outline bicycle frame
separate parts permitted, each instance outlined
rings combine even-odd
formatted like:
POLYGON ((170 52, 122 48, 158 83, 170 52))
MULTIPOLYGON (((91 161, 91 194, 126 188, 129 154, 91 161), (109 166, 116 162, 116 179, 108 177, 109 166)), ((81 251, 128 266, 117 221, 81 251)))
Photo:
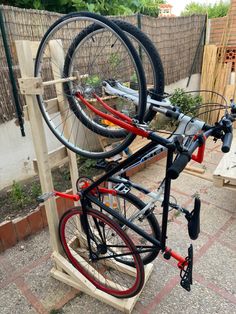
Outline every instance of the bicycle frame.
MULTIPOLYGON (((126 159, 86 188, 80 191, 79 195, 71 195, 59 192, 54 192, 54 194, 64 198, 68 198, 76 201, 80 200, 83 209, 86 217, 86 211, 89 206, 91 206, 90 203, 94 203, 106 212, 112 216, 122 224, 131 229, 138 234, 150 242, 154 246, 150 246, 149 250, 142 251, 143 253, 149 251, 154 248, 160 249, 164 253, 168 253, 172 257, 178 261, 178 267, 181 269, 188 265, 186 259, 173 250, 167 247, 166 244, 167 227, 169 208, 169 204, 171 181, 168 177, 166 179, 164 191, 163 209, 162 218, 162 228, 161 239, 160 241, 150 235, 144 231, 134 223, 128 219, 125 218, 113 209, 107 206, 103 203, 94 195, 93 191, 97 189, 102 193, 107 193, 115 196, 115 190, 98 187, 101 183, 106 181, 113 175, 117 172, 124 168, 133 163, 139 158, 156 145, 156 141, 153 140, 138 151, 134 154, 126 159)), ((166 171, 172 164, 174 151, 174 147, 171 142, 165 139, 160 138, 162 144, 170 145, 167 155, 166 171)), ((85 229, 85 234, 88 236, 87 241, 90 242, 89 235, 88 225, 85 217, 85 221, 84 225, 85 229)), ((155 137, 157 141, 158 136, 156 138, 153 133, 154 139, 155 137)), ((100 259, 98 256, 94 259, 100 259)), ((90 258, 93 259, 92 253, 90 258)))
MULTIPOLYGON (((93 203, 94 203, 125 225, 150 242, 164 253, 168 252, 168 254, 178 260, 178 266, 183 269, 188 263, 185 258, 181 257, 175 252, 166 247, 166 241, 167 227, 169 208, 169 200, 170 196, 171 180, 167 175, 167 171, 171 166, 173 162, 173 155, 176 148, 176 144, 174 140, 166 139, 159 136, 154 132, 145 130, 144 128, 138 127, 134 124, 131 118, 120 113, 111 108, 107 105, 94 93, 94 97, 109 111, 117 116, 118 118, 102 112, 89 103, 78 91, 74 94, 80 101, 96 114, 125 129, 137 135, 148 138, 152 141, 146 145, 134 154, 122 162, 93 183, 81 193, 81 201, 82 207, 86 215, 86 209, 88 204, 88 200, 93 203), (162 227, 161 242, 150 236, 144 231, 109 207, 107 206, 91 195, 89 193, 103 182, 107 181, 107 179, 122 169, 125 169, 135 163, 137 159, 143 156, 158 144, 164 146, 167 150, 166 177, 164 192, 162 223, 162 227), (122 117, 122 120, 118 119, 122 117)), ((89 230, 88 223, 84 224, 87 226, 85 231, 88 237, 89 230)))
MULTIPOLYGON (((106 212, 115 218, 123 224, 150 242, 156 247, 164 252, 169 251, 169 250, 166 246, 167 222, 168 221, 169 205, 170 190, 171 184, 171 179, 167 178, 166 179, 164 192, 163 209, 162 227, 161 242, 149 235, 144 231, 133 223, 125 218, 121 215, 111 208, 107 206, 100 201, 90 193, 93 189, 97 188, 102 182, 106 181, 113 175, 118 172, 122 169, 135 162, 137 158, 146 154, 146 152, 156 145, 156 141, 152 141, 145 146, 133 155, 129 157, 114 168, 110 171, 105 174, 87 188, 81 192, 81 199, 80 199, 82 206, 85 210, 85 213, 88 205, 88 200, 101 208, 106 212)), ((168 149, 167 157, 166 170, 171 166, 173 160, 173 156, 174 150, 171 145, 171 149, 168 149)), ((170 255, 177 259, 179 263, 185 265, 185 259, 172 250, 170 255)), ((170 142, 168 140, 164 140, 165 144, 170 142)))

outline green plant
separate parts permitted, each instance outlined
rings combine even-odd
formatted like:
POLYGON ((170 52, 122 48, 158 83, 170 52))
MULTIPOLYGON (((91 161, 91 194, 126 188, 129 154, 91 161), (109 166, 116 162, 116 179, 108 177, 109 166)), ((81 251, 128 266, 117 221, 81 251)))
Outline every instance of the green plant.
POLYGON ((78 165, 79 175, 81 176, 85 176, 92 177, 98 174, 99 170, 95 168, 97 161, 93 159, 90 159, 80 156, 78 161, 78 165))
POLYGON ((98 75, 92 75, 88 76, 85 80, 85 84, 88 85, 95 87, 99 85, 101 82, 101 80, 98 75))
POLYGON ((208 14, 208 18, 214 18, 226 16, 228 12, 230 5, 230 1, 221 1, 217 3, 214 4, 200 3, 194 1, 188 4, 187 4, 184 10, 181 14, 182 16, 186 16, 196 14, 208 14))
POLYGON ((118 54, 116 53, 111 53, 111 55, 109 57, 108 62, 111 67, 112 72, 113 71, 116 71, 117 67, 120 65, 121 61, 121 60, 118 54))
POLYGON ((178 88, 174 90, 174 92, 170 98, 171 103, 174 105, 178 106, 183 113, 192 115, 196 115, 197 112, 200 104, 201 104, 202 100, 202 97, 198 95, 192 95, 191 93, 187 93, 182 89, 178 88))
POLYGON ((40 195, 42 194, 41 187, 39 182, 33 182, 31 186, 31 192, 32 198, 36 198, 35 199, 40 195))
POLYGON ((12 190, 11 188, 10 196, 12 203, 13 206, 16 210, 19 206, 21 208, 26 204, 29 202, 29 197, 24 193, 23 188, 21 184, 15 181, 13 181, 12 190))
POLYGON ((130 77, 130 82, 137 83, 138 83, 137 74, 134 72, 130 77))

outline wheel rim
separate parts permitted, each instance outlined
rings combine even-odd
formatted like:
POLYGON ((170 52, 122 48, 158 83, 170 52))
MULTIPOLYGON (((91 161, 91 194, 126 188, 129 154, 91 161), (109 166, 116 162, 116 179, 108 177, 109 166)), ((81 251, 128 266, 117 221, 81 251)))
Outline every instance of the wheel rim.
MULTIPOLYGON (((88 261, 87 253, 82 252, 84 258, 89 264, 89 266, 83 262, 77 260, 74 251, 79 250, 76 246, 72 248, 71 243, 71 237, 78 234, 74 232, 72 234, 72 225, 75 231, 79 231, 74 227, 76 226, 74 218, 80 219, 83 211, 75 209, 63 217, 60 223, 60 239, 64 250, 71 263, 91 282, 99 289, 109 294, 119 297, 129 297, 135 295, 141 289, 143 277, 142 266, 140 269, 140 257, 135 252, 135 247, 131 245, 128 237, 120 229, 116 227, 114 223, 104 215, 98 212, 89 210, 88 213, 88 219, 90 228, 95 234, 95 230, 92 229, 92 221, 96 221, 100 226, 105 225, 101 229, 101 236, 99 245, 103 245, 104 250, 104 243, 102 243, 102 237, 107 236, 106 241, 109 235, 109 240, 108 249, 102 251, 102 256, 104 257, 108 256, 111 258, 98 261, 93 263, 88 261), (113 259, 114 251, 118 246, 119 243, 119 251, 123 246, 123 250, 130 250, 128 253, 132 250, 132 254, 136 268, 134 270, 136 273, 134 278, 118 270, 118 266, 115 265, 115 268, 112 268, 109 263, 113 259), (99 271, 99 277, 95 278, 95 275, 89 269, 92 265, 95 271, 99 271), (104 260, 106 265, 111 267, 104 271, 104 260), (111 240, 112 232, 115 234, 111 240), (113 241, 111 245, 111 241, 113 241)), ((97 231, 96 236, 93 244, 99 240, 99 234, 97 231)), ((93 246, 93 252, 95 252, 95 246, 93 246)))

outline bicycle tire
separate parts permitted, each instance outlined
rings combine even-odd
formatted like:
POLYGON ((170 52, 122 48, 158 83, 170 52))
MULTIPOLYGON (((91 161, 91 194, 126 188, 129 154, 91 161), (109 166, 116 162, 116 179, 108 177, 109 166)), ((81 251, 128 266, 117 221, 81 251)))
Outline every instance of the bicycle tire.
POLYGON ((85 213, 81 208, 76 207, 67 211, 60 220, 59 227, 59 235, 61 243, 67 257, 74 267, 82 274, 97 288, 105 292, 118 298, 129 298, 135 296, 142 289, 144 282, 144 268, 140 257, 135 246, 131 240, 114 221, 105 215, 95 210, 89 209, 86 212, 86 216, 88 220, 90 230, 92 253, 98 257, 102 256, 104 259, 91 261, 90 251, 86 245, 81 246, 81 232, 78 236, 77 221, 81 219, 85 213), (134 277, 129 275, 116 265, 116 260, 114 263, 115 249, 117 247, 124 252, 132 255, 135 264, 134 277), (78 253, 83 256, 83 261, 78 257, 78 253), (119 239, 122 240, 121 245, 117 244, 119 239), (113 264, 109 264, 109 259, 113 260, 113 264), (104 262, 108 267, 104 270, 104 262), (93 223, 95 227, 94 231, 92 232, 93 223), (72 232, 72 228, 75 228, 75 233, 72 232), (95 275, 97 271, 100 275, 95 275), (89 269, 92 265, 93 270, 89 269), (91 240, 94 234, 93 241, 91 240), (109 239, 105 237, 108 235, 109 239), (110 278, 114 276, 115 279, 110 278))
MULTIPOLYGON (((164 93, 165 81, 164 69, 160 55, 156 47, 150 39, 144 32, 134 25, 122 20, 113 20, 119 27, 129 35, 129 38, 133 45, 139 53, 140 60, 141 59, 146 76, 146 81, 147 85, 151 85, 151 88, 154 93, 152 93, 152 98, 160 102, 164 93), (140 52, 140 47, 136 46, 139 43, 141 45, 143 50, 140 52), (145 60, 145 54, 148 60, 145 60), (137 41, 136 45, 133 40, 137 41), (130 36, 134 38, 131 40, 130 36), (144 50, 144 57, 142 52, 144 50)), ((148 123, 156 116, 156 111, 150 110, 150 109, 146 111, 144 118, 144 122, 148 123)))
MULTIPOLYGON (((127 37, 117 25, 108 19, 96 14, 87 12, 81 12, 77 13, 72 13, 62 17, 53 24, 46 32, 39 46, 35 63, 35 76, 41 78, 48 85, 48 78, 45 80, 44 68, 49 67, 50 72, 52 67, 56 68, 56 62, 53 63, 48 56, 48 47, 50 47, 50 42, 54 39, 58 43, 64 31, 68 33, 65 40, 67 46, 71 48, 71 42, 74 38, 74 31, 68 32, 70 26, 72 30, 80 24, 86 25, 79 34, 84 34, 84 29, 86 29, 90 23, 101 26, 109 34, 112 48, 119 44, 124 51, 126 57, 131 64, 131 68, 137 76, 138 82, 138 106, 135 106, 135 118, 141 123, 145 114, 146 100, 146 85, 145 76, 141 62, 136 51, 127 37)), ((42 114, 47 124, 58 140, 62 142, 66 147, 79 154, 85 157, 92 158, 109 158, 123 151, 134 139, 136 136, 123 130, 121 134, 126 135, 121 141, 116 141, 113 136, 111 140, 111 144, 109 143, 105 149, 100 144, 102 140, 93 139, 94 134, 93 130, 87 128, 86 126, 79 124, 76 106, 69 106, 64 109, 64 121, 59 120, 58 115, 55 115, 54 110, 48 109, 46 87, 42 95, 37 95, 38 104, 42 114), (68 135, 66 135, 65 128, 62 122, 67 123, 70 118, 72 126, 69 127, 68 135), (83 131, 83 137, 81 135, 83 131)), ((47 86, 51 94, 55 94, 56 87, 47 86)), ((62 69, 58 67, 57 72, 63 71, 64 66, 62 69)), ((67 82, 63 82, 62 86, 68 86, 67 82)), ((59 77, 65 78, 65 74, 59 77)), ((79 79, 84 75, 80 74, 79 79)), ((75 76, 73 79, 78 80, 75 76)), ((98 83, 102 85, 102 81, 98 83)), ((108 57, 110 52, 108 51, 108 57)))
MULTIPOLYGON (((147 205, 136 196, 129 192, 125 193, 119 192, 118 191, 116 196, 109 195, 105 193, 104 194, 100 194, 100 198, 103 203, 122 214, 127 220, 138 211, 140 211, 147 205), (112 202, 114 204, 109 204, 112 202)), ((136 246, 140 246, 137 249, 144 265, 145 265, 153 261, 157 256, 160 250, 154 246, 147 252, 141 252, 147 250, 146 246, 150 248, 151 243, 142 238, 132 230, 130 228, 126 228, 122 230, 124 230, 133 241, 136 246)), ((148 233, 151 236, 160 241, 161 235, 160 227, 158 222, 155 216, 149 208, 142 216, 138 216, 133 222, 148 233)), ((122 263, 133 266, 135 265, 127 259, 123 259, 122 263)), ((114 217, 108 216, 112 219, 114 217)))
MULTIPOLYGON (((112 20, 121 30, 125 32, 127 36, 134 46, 142 59, 142 63, 145 67, 146 77, 148 76, 148 82, 153 88, 156 95, 155 99, 160 101, 164 91, 164 72, 160 56, 150 39, 138 28, 127 22, 120 20, 112 20)), ((86 127, 100 135, 108 137, 122 138, 128 135, 124 130, 113 130, 96 123, 91 117, 86 115, 86 111, 81 108, 75 99, 71 95, 71 89, 70 84, 74 83, 64 83, 64 90, 70 105, 78 118, 86 127)), ((73 55, 81 41, 83 41, 87 36, 91 36, 100 30, 102 30, 100 25, 90 25, 89 27, 75 37, 75 38, 69 49, 65 58, 64 71, 66 77, 70 76, 71 63, 73 62, 73 55)), ((144 120, 149 123, 154 117, 156 113, 155 111, 147 111, 144 120)))

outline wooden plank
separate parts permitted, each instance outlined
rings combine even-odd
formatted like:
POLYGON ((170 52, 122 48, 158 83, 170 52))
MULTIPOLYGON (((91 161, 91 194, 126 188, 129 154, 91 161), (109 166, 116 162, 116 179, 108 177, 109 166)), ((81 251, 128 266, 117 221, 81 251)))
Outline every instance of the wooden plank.
POLYGON ((42 80, 41 78, 32 77, 28 77, 26 78, 22 78, 18 79, 19 86, 20 88, 21 94, 26 95, 26 94, 31 95, 39 95, 43 93, 42 80))
MULTIPOLYGON (((225 88, 229 83, 232 64, 230 63, 226 63, 228 64, 218 62, 216 65, 215 70, 215 79, 214 83, 213 90, 221 95, 224 95, 225 89, 225 88)), ((222 113, 221 109, 210 112, 209 111, 208 119, 209 124, 213 124, 219 120, 222 114, 222 113)), ((224 101, 218 95, 214 94, 213 94, 211 99, 213 103, 225 105, 224 101)), ((210 109, 212 108, 211 106, 210 109)))
MULTIPOLYGON (((30 48, 32 57, 34 60, 36 57, 37 53, 40 42, 38 41, 29 41, 30 48)), ((49 47, 46 47, 45 54, 49 59, 50 56, 50 52, 48 48, 49 47)))
POLYGON ((203 174, 190 171, 189 171, 185 169, 185 170, 182 171, 187 174, 192 175, 199 178, 212 182, 213 182, 213 178, 211 173, 205 173, 203 174))
POLYGON ((230 104, 231 99, 234 99, 235 89, 235 85, 231 84, 227 84, 225 87, 224 95, 226 99, 228 104, 230 104))
MULTIPOLYGON (((50 168, 49 163, 47 146, 43 123, 41 113, 40 113, 36 97, 35 95, 25 95, 26 103, 27 103, 32 135, 35 151, 36 157, 38 161, 39 175, 41 185, 43 193, 48 192, 54 190, 50 168)), ((29 41, 16 41, 16 47, 21 75, 22 78, 26 78, 34 76, 34 67, 33 58, 29 41)), ((57 212, 55 199, 52 198, 45 202, 46 212, 49 228, 51 244, 54 251, 61 252, 62 249, 61 246, 58 233, 58 227, 59 221, 57 212)))
POLYGON ((113 307, 125 313, 131 313, 138 299, 144 288, 146 283, 150 277, 153 269, 153 264, 148 264, 145 268, 145 282, 141 291, 135 296, 131 298, 127 299, 118 299, 98 289, 94 286, 76 269, 61 255, 55 252, 54 251, 52 256, 54 260, 65 272, 58 271, 53 268, 51 271, 51 275, 55 278, 79 290, 84 292, 89 295, 113 307))
POLYGON ((198 173, 201 174, 205 173, 205 170, 204 169, 191 166, 186 166, 184 170, 190 172, 198 173))
POLYGON ((230 152, 226 154, 223 155, 223 157, 219 163, 213 174, 214 182, 218 187, 219 185, 227 187, 227 186, 231 187, 235 185, 236 188, 236 130, 234 130, 233 139, 230 152), (221 181, 222 179, 222 183, 218 183, 221 181))
POLYGON ((143 138, 139 136, 137 136, 134 141, 133 141, 129 147, 129 149, 132 153, 133 154, 137 151, 143 147, 148 143, 151 141, 146 138, 143 138))
POLYGON ((72 77, 62 78, 57 79, 43 82, 42 83, 43 86, 46 86, 59 84, 71 81, 73 81, 77 80, 77 77, 73 76, 72 77))
POLYGON ((39 41, 30 41, 30 47, 32 58, 35 59, 36 57, 36 56, 38 49, 39 45, 39 41))
MULTIPOLYGON (((51 114, 58 113, 59 111, 59 106, 58 99, 56 98, 55 98, 48 100, 44 101, 45 107, 46 109, 47 107, 47 112, 51 114)), ((27 121, 29 121, 29 118, 28 107, 26 104, 23 108, 24 114, 24 119, 27 121)))
POLYGON ((47 100, 43 103, 45 103, 45 107, 47 108, 47 112, 51 114, 59 112, 59 103, 57 98, 52 98, 54 99, 47 100))
MULTIPOLYGON (((68 162, 69 161, 66 148, 63 146, 62 146, 58 148, 48 153, 48 154, 50 169, 52 169, 68 162)), ((38 172, 38 164, 37 159, 33 159, 33 164, 34 170, 37 174, 38 172)))
MULTIPOLYGON (((61 73, 63 73, 64 59, 64 53, 61 40, 52 40, 49 44, 50 49, 51 61, 53 76, 55 80, 61 79, 61 73)), ((61 113, 62 121, 66 121, 66 124, 64 128, 65 137, 72 133, 71 132, 72 128, 72 124, 71 120, 68 120, 64 109, 66 105, 69 109, 68 103, 63 91, 63 84, 58 84, 54 87, 56 88, 57 98, 59 106, 59 109, 61 113)), ((67 148, 67 153, 69 160, 69 164, 72 186, 73 192, 75 193, 77 192, 76 185, 76 181, 78 177, 78 169, 76 157, 75 153, 68 149, 67 148)), ((72 134, 71 137, 72 139, 72 134)))
POLYGON ((54 251, 52 254, 52 258, 56 264, 58 264, 62 270, 63 269, 69 276, 70 274, 71 278, 78 282, 81 286, 81 288, 85 288, 90 291, 93 292, 96 290, 96 287, 85 277, 70 263, 60 254, 58 252, 54 251))
MULTIPOLYGON (((214 74, 216 65, 217 57, 217 47, 214 45, 205 45, 204 49, 203 60, 201 78, 200 89, 205 90, 212 90, 214 85, 214 74)), ((210 102, 212 95, 211 93, 202 92, 201 95, 204 104, 205 103, 210 102)), ((202 113, 208 110, 204 107, 199 110, 202 113)), ((204 114, 203 118, 204 120, 206 116, 207 118, 207 114, 204 114)))

